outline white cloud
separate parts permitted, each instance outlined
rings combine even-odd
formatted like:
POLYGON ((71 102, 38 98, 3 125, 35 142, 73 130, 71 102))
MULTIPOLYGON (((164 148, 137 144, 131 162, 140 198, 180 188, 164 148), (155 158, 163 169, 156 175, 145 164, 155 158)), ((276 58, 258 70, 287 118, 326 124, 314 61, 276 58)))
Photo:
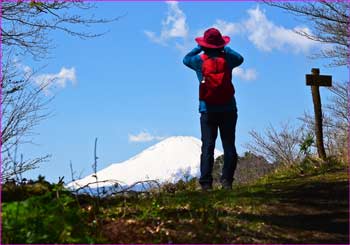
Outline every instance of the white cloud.
POLYGON ((147 142, 155 140, 161 140, 165 138, 166 137, 157 136, 149 134, 151 133, 145 132, 140 132, 140 133, 135 135, 129 134, 129 142, 147 142))
POLYGON ((238 23, 229 22, 224 20, 218 19, 217 19, 215 23, 212 25, 205 28, 199 29, 201 30, 196 31, 196 36, 203 36, 204 32, 208 29, 213 27, 219 29, 222 35, 231 36, 235 35, 241 32, 241 30, 242 26, 238 23))
POLYGON ((157 37, 155 33, 150 31, 145 30, 144 32, 147 37, 153 42, 161 44, 164 44, 165 46, 165 42, 162 40, 160 39, 162 38, 157 37))
POLYGON ((55 87, 65 88, 68 82, 74 85, 77 83, 76 71, 74 67, 68 68, 62 67, 58 73, 50 73, 38 74, 38 71, 33 70, 31 67, 22 63, 16 59, 14 59, 13 62, 16 68, 20 71, 22 76, 23 74, 24 79, 28 80, 34 83, 39 87, 43 88, 43 92, 47 95, 51 95, 51 89, 55 87))
MULTIPOLYGON (((295 33, 299 31, 311 34, 311 30, 307 27, 297 26, 293 28, 287 28, 276 24, 267 18, 265 12, 260 9, 258 4, 255 8, 248 9, 246 18, 240 21, 232 22, 218 18, 213 25, 192 32, 186 22, 186 15, 179 7, 178 2, 166 2, 168 5, 168 13, 166 17, 162 22, 162 29, 159 35, 151 31, 145 31, 146 36, 155 43, 167 45, 169 40, 173 38, 181 39, 174 43, 175 48, 179 50, 183 54, 188 52, 194 45, 193 39, 198 36, 202 36, 205 30, 211 27, 219 29, 223 35, 231 36, 240 35, 245 37, 259 50, 267 52, 274 50, 280 50, 295 53, 307 53, 319 43, 308 39, 295 33)), ((257 73, 255 69, 251 68, 244 68, 238 67, 233 70, 233 76, 247 81, 251 81, 257 79, 257 73)))
POLYGON ((77 82, 75 67, 69 68, 62 67, 59 73, 50 73, 37 75, 32 77, 31 79, 39 86, 44 88, 44 92, 48 94, 50 94, 50 88, 56 87, 65 88, 67 84, 70 81, 74 86, 77 82))
POLYGON ((306 27, 296 27, 292 29, 288 29, 282 26, 279 26, 268 20, 264 12, 260 10, 259 5, 254 9, 250 9, 247 11, 249 18, 241 24, 245 27, 241 29, 247 31, 248 38, 257 48, 263 51, 272 51, 273 49, 284 50, 290 50, 295 53, 302 52, 307 52, 317 43, 297 34, 295 31, 302 30, 308 33, 311 33, 310 29, 306 27))
MULTIPOLYGON (((274 50, 284 50, 296 53, 307 53, 318 43, 295 33, 298 31, 302 31, 306 33, 311 33, 311 31, 308 27, 297 26, 293 28, 287 28, 276 24, 268 19, 264 11, 261 10, 258 5, 254 8, 248 9, 247 12, 248 16, 241 21, 231 22, 221 19, 217 19, 214 24, 210 26, 219 29, 223 35, 232 36, 239 34, 246 36, 251 43, 260 50, 268 52, 274 50)), ((209 27, 198 30, 190 35, 190 30, 186 21, 186 15, 180 8, 177 1, 173 1, 169 2, 166 2, 168 6, 168 12, 166 17, 162 22, 162 28, 159 35, 152 31, 146 30, 144 32, 147 37, 154 42, 163 45, 167 45, 169 40, 176 38, 180 38, 181 42, 175 43, 175 47, 182 52, 187 52, 193 45, 193 39, 197 36, 202 36, 205 30, 209 27), (191 43, 189 40, 189 35, 191 38, 191 43)))
POLYGON ((221 19, 215 21, 217 22, 212 26, 214 27, 218 29, 219 29, 222 34, 222 35, 231 36, 237 34, 241 31, 241 26, 237 23, 228 22, 223 20, 219 20, 221 19))
POLYGON ((255 69, 250 69, 252 68, 246 69, 244 69, 240 67, 235 67, 237 68, 233 69, 232 75, 233 77, 237 77, 243 80, 249 81, 254 80, 257 78, 257 73, 255 69))
POLYGON ((161 32, 159 36, 154 32, 146 30, 144 32, 147 37, 152 41, 159 44, 166 45, 168 40, 175 38, 187 38, 189 30, 188 26, 186 22, 186 16, 182 10, 178 7, 178 2, 174 1, 166 2, 168 6, 168 12, 166 18, 162 22, 162 28, 161 32))

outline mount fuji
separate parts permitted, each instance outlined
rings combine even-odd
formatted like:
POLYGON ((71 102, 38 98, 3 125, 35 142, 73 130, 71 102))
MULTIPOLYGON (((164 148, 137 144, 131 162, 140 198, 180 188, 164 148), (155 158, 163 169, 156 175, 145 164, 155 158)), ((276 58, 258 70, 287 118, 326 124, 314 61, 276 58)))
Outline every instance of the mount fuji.
MULTIPOLYGON (((123 162, 112 164, 96 173, 99 182, 99 187, 114 185, 115 181, 124 186, 129 186, 139 181, 155 180, 161 183, 166 181, 175 182, 185 176, 198 177, 200 173, 200 165, 201 141, 195 137, 185 136, 176 136, 167 138, 148 148, 137 155, 123 162)), ((67 185, 68 188, 76 189, 96 181, 94 174, 91 174, 79 180, 72 182, 67 185)), ((215 149, 214 154, 215 158, 223 154, 221 151, 215 149)), ((90 187, 97 188, 97 184, 91 184, 90 187)))

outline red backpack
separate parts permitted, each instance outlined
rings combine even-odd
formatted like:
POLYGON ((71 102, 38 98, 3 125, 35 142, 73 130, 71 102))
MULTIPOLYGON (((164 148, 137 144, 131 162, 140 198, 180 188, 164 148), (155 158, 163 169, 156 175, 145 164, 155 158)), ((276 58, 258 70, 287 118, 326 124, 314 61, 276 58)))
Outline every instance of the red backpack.
POLYGON ((203 80, 200 84, 199 96, 200 100, 203 100, 209 104, 217 105, 230 103, 234 94, 234 88, 231 81, 232 79, 232 72, 229 68, 223 52, 217 57, 210 57, 206 54, 202 54, 201 58, 203 62, 202 67, 203 80))

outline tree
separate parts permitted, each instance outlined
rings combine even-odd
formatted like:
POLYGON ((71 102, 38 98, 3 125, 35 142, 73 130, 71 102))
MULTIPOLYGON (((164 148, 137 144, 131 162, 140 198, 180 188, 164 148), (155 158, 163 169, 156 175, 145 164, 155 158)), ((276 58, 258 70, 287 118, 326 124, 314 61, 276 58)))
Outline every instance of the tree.
MULTIPOLYGON (((253 129, 249 133, 253 140, 253 142, 245 144, 246 148, 256 155, 261 155, 269 161, 273 163, 281 163, 290 165, 297 162, 301 159, 303 151, 307 155, 314 155, 315 151, 314 137, 314 131, 315 123, 314 116, 306 112, 298 119, 302 121, 303 125, 298 128, 291 127, 287 124, 282 125, 281 130, 276 130, 271 124, 266 130, 264 135, 260 134, 253 129)), ((341 83, 339 82, 334 83, 329 89, 331 93, 331 97, 325 107, 323 115, 323 128, 325 149, 328 156, 334 156, 346 162, 348 161, 348 131, 350 123, 349 108, 349 95, 350 81, 341 83)))
MULTIPOLYGON (((348 131, 350 123, 349 108, 349 92, 350 84, 349 80, 344 82, 336 82, 328 89, 331 93, 331 97, 328 102, 324 107, 325 109, 323 115, 324 137, 325 148, 327 155, 332 156, 336 156, 340 158, 345 162, 347 162, 348 152, 347 139, 348 141, 348 131)), ((315 122, 313 116, 306 112, 305 112, 303 116, 299 118, 304 124, 304 131, 307 130, 310 132, 314 132, 314 126, 315 122)))
MULTIPOLYGON (((349 40, 350 32, 350 2, 346 1, 322 1, 293 2, 263 1, 268 5, 280 8, 298 17, 311 23, 312 32, 299 30, 296 33, 312 40, 325 44, 325 48, 312 57, 330 59, 329 66, 350 66, 350 44, 349 40)), ((255 142, 245 146, 255 154, 260 154, 270 161, 275 162, 281 161, 284 163, 290 164, 300 159, 300 150, 309 153, 308 144, 304 144, 306 139, 310 143, 310 135, 314 135, 315 119, 309 113, 305 113, 300 119, 303 121, 304 125, 296 130, 286 127, 282 127, 282 131, 278 132, 271 126, 265 131, 265 137, 253 130, 249 133, 255 142), (299 151, 297 146, 301 147, 299 151)), ((332 96, 330 101, 325 107, 325 112, 323 116, 324 138, 326 151, 328 155, 341 157, 346 160, 348 148, 347 143, 348 129, 350 121, 349 114, 349 94, 350 82, 339 83, 335 81, 330 89, 332 96)))
POLYGON ((49 115, 46 106, 51 100, 43 95, 43 91, 48 84, 44 84, 37 86, 31 79, 35 72, 29 71, 18 61, 25 56, 38 60, 47 57, 55 42, 49 38, 52 31, 61 31, 69 35, 84 39, 92 38, 100 36, 106 33, 94 33, 74 30, 75 27, 89 27, 94 24, 102 24, 112 22, 119 18, 107 19, 97 18, 92 15, 87 17, 83 16, 86 11, 95 7, 95 5, 79 1, 58 1, 50 2, 32 1, 30 2, 24 1, 10 2, 2 2, 1 8, 2 20, 1 30, 2 54, 2 67, 1 86, 2 92, 1 103, 2 111, 1 132, 2 178, 10 178, 31 169, 36 168, 38 164, 46 160, 48 156, 26 159, 21 155, 19 160, 17 156, 18 147, 22 144, 33 142, 29 137, 33 135, 34 127, 49 115))
POLYGON ((319 1, 309 1, 301 3, 270 1, 265 1, 266 4, 286 10, 287 12, 307 20, 312 24, 312 32, 303 31, 301 30, 295 32, 309 39, 330 45, 327 48, 322 50, 318 53, 314 55, 314 58, 324 58, 331 59, 330 66, 340 66, 349 65, 350 49, 350 43, 349 41, 350 31, 349 27, 350 23, 350 1, 328 1, 323 0, 319 1))
POLYGON ((255 155, 263 157, 271 163, 276 163, 281 164, 290 165, 297 162, 301 157, 301 153, 299 147, 302 142, 303 136, 303 131, 299 128, 293 128, 287 123, 281 125, 280 131, 278 131, 271 125, 267 128, 264 136, 252 129, 249 133, 254 142, 245 144, 245 148, 255 155))
POLYGON ((53 48, 53 40, 50 39, 50 32, 55 31, 60 31, 79 38, 86 39, 97 37, 105 33, 94 33, 74 30, 74 27, 79 26, 90 27, 94 24, 103 24, 117 20, 118 18, 111 19, 95 18, 94 16, 84 17, 79 13, 96 7, 95 5, 81 1, 56 1, 52 2, 40 1, 33 1, 29 2, 25 1, 2 2, 2 25, 1 29, 2 35, 1 39, 4 52, 14 49, 22 54, 30 54, 36 59, 46 57, 50 48, 53 48))
POLYGON ((335 127, 341 128, 342 131, 346 131, 348 129, 348 125, 350 125, 349 106, 350 90, 349 92, 350 85, 350 81, 347 81, 343 82, 334 82, 332 87, 329 88, 329 90, 332 94, 332 98, 331 96, 329 103, 325 105, 325 108, 332 118, 336 119, 337 123, 335 127))
MULTIPOLYGON (((277 165, 269 163, 264 157, 256 155, 251 152, 245 152, 242 157, 238 156, 237 167, 234 176, 234 182, 239 184, 244 183, 250 183, 256 180, 272 171, 277 165)), ((215 159, 212 173, 214 186, 220 186, 220 178, 222 173, 222 169, 224 162, 224 154, 215 159)))
POLYGON ((31 75, 26 76, 21 70, 16 67, 16 63, 8 59, 4 65, 3 63, 2 90, 1 104, 2 106, 2 128, 1 135, 2 147, 1 151, 2 159, 2 177, 6 179, 10 178, 15 175, 19 175, 26 171, 36 167, 36 165, 48 159, 49 156, 39 157, 32 159, 24 159, 22 155, 19 160, 17 156, 18 147, 22 144, 32 142, 29 138, 33 133, 33 128, 49 115, 45 110, 45 107, 51 99, 46 98, 42 92, 44 88, 35 86, 31 81, 31 75))

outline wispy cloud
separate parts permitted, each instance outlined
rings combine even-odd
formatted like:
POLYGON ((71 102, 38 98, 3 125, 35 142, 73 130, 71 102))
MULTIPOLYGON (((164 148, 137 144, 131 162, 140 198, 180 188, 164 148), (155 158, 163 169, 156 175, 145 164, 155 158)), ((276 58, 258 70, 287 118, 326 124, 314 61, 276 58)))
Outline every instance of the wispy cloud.
POLYGON ((32 82, 36 85, 42 88, 44 93, 47 95, 52 95, 52 89, 57 88, 65 88, 69 82, 74 86, 77 82, 76 69, 73 67, 70 68, 62 67, 58 73, 44 73, 40 74, 39 72, 34 70, 29 66, 22 63, 16 59, 14 59, 13 62, 18 69, 26 80, 28 80, 32 82))
POLYGON ((212 25, 205 28, 199 29, 201 30, 196 31, 196 36, 202 36, 206 29, 213 27, 218 29, 223 34, 221 35, 231 36, 235 35, 241 32, 241 28, 242 28, 241 24, 232 22, 229 22, 221 19, 217 19, 215 23, 212 25))
POLYGON ((166 137, 164 137, 153 135, 147 132, 140 132, 140 133, 135 135, 131 134, 129 134, 129 142, 149 142, 155 140, 161 140, 165 138, 166 137))
POLYGON ((250 9, 247 12, 250 17, 241 24, 245 27, 240 30, 244 30, 247 34, 248 38, 259 50, 266 51, 271 51, 275 49, 280 50, 286 50, 291 51, 296 53, 303 52, 308 52, 311 48, 317 44, 316 42, 308 39, 302 36, 297 34, 296 31, 303 31, 307 33, 311 33, 310 29, 306 27, 297 27, 290 29, 277 25, 268 19, 264 11, 263 11, 257 6, 256 8, 250 9))
POLYGON ((270 20, 268 18, 264 10, 260 9, 259 4, 254 8, 248 9, 246 18, 240 21, 232 22, 221 19, 216 20, 213 25, 191 32, 186 20, 186 16, 183 10, 179 6, 178 2, 167 2, 168 8, 168 12, 166 18, 162 22, 162 29, 159 35, 151 31, 145 31, 146 36, 155 43, 167 45, 170 40, 174 38, 179 38, 181 42, 175 43, 175 47, 182 52, 187 51, 193 44, 193 40, 195 36, 201 36, 206 29, 210 27, 215 27, 219 29, 223 35, 233 36, 238 34, 244 36, 258 49, 265 52, 276 50, 281 50, 296 53, 308 53, 310 49, 316 46, 317 42, 308 39, 296 33, 296 32, 301 31, 307 33, 311 33, 311 30, 305 26, 297 26, 293 28, 287 28, 277 24, 270 20), (191 38, 191 42, 189 42, 189 37, 191 38))
MULTIPOLYGON (((68 68, 62 67, 60 71, 57 73, 50 73, 35 75, 30 78, 39 86, 42 87, 44 91, 47 95, 51 94, 51 89, 55 87, 64 88, 66 87, 67 83, 71 82, 74 86, 77 82, 76 71, 74 67, 70 68, 68 68)), ((29 71, 29 68, 27 68, 27 71, 29 71)))
POLYGON ((144 32, 148 38, 152 41, 163 45, 167 45, 167 41, 173 38, 187 38, 189 30, 188 26, 186 22, 186 16, 183 11, 179 8, 178 3, 179 2, 171 1, 170 2, 166 2, 168 6, 168 10, 166 18, 161 23, 162 27, 161 31, 159 35, 152 31, 146 30, 144 32))
POLYGON ((219 18, 213 26, 216 28, 220 30, 223 35, 231 36, 239 33, 241 29, 241 27, 239 24, 225 21, 220 19, 219 18))
POLYGON ((233 77, 237 77, 243 80, 250 81, 255 80, 257 77, 257 73, 255 69, 250 69, 252 68, 246 69, 239 67, 237 67, 233 70, 232 75, 233 77))

